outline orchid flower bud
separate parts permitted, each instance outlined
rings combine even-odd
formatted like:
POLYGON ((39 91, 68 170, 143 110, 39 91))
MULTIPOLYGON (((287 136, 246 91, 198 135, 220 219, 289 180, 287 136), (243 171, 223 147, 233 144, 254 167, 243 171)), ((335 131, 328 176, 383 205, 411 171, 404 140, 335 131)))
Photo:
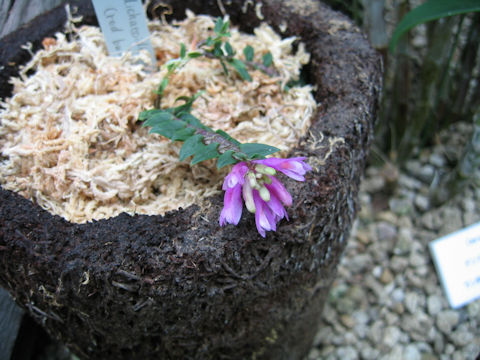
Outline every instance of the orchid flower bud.
POLYGON ((253 191, 249 181, 248 181, 246 182, 245 182, 242 188, 243 196, 247 210, 252 213, 255 213, 256 209, 253 196, 253 191))
POLYGON ((255 170, 259 173, 267 175, 272 175, 272 176, 276 174, 276 170, 273 168, 262 164, 258 164, 255 166, 255 170))
POLYGON ((247 173, 247 177, 250 187, 252 188, 256 188, 258 185, 256 178, 256 176, 253 172, 249 172, 247 173))
POLYGON ((261 186, 260 191, 259 189, 259 194, 262 199, 267 202, 270 201, 270 193, 268 189, 264 186, 261 186))

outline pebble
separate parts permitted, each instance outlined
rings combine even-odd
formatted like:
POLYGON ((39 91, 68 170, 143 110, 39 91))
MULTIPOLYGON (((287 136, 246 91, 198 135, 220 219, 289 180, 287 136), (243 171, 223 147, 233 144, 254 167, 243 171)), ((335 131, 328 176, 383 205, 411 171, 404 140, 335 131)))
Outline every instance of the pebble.
POLYGON ((469 317, 474 318, 479 318, 480 321, 480 300, 476 300, 467 305, 467 310, 469 317))
POLYGON ((455 348, 453 344, 448 343, 445 347, 445 355, 451 355, 455 352, 455 348))
POLYGON ((433 316, 437 315, 442 309, 443 307, 443 301, 441 297, 436 295, 430 295, 427 300, 427 305, 428 313, 433 316))
POLYGON ((407 228, 401 228, 398 233, 397 242, 396 240, 394 251, 393 249, 394 254, 399 255, 404 255, 408 254, 411 250, 413 241, 413 234, 411 229, 407 228))
POLYGON ((466 212, 464 214, 463 212, 462 220, 465 225, 470 225, 475 223, 479 221, 480 219, 480 218, 477 213, 466 212))
POLYGON ((413 345, 407 345, 404 349, 403 355, 403 359, 410 360, 422 360, 422 357, 420 352, 416 346, 412 344, 413 345))
POLYGON ((409 257, 409 264, 413 267, 417 267, 425 265, 427 261, 427 259, 424 253, 414 252, 412 252, 409 257))
POLYGON ((383 270, 381 266, 377 265, 379 266, 375 266, 372 270, 372 274, 375 278, 379 278, 382 274, 383 270))
POLYGON ((414 203, 418 210, 419 210, 422 212, 424 212, 430 209, 430 202, 429 198, 423 195, 419 194, 415 196, 414 203))
POLYGON ((436 318, 436 324, 440 331, 441 330, 444 334, 449 335, 452 331, 452 329, 457 325, 459 320, 459 313, 453 310, 445 310, 438 313, 438 314, 436 318))
POLYGON ((391 258, 390 267, 391 269, 398 273, 403 272, 408 266, 409 262, 408 258, 406 258, 399 256, 394 256, 391 258))
POLYGON ((379 358, 380 352, 378 349, 375 349, 369 346, 366 346, 360 350, 361 358, 364 360, 376 360, 379 358))
POLYGON ((400 345, 396 345, 392 350, 392 351, 387 354, 387 355, 380 358, 382 360, 404 360, 403 357, 403 347, 400 345))
MULTIPOLYGON (((431 269, 427 266, 426 262, 425 264, 417 266, 415 270, 415 274, 420 276, 421 277, 427 276, 431 271, 431 269)), ((429 293, 428 290, 427 293, 429 293)))
POLYGON ((418 305, 419 301, 419 297, 416 293, 412 292, 408 292, 405 297, 404 304, 407 310, 412 314, 416 312, 418 305))
POLYGON ((444 156, 438 153, 435 153, 435 152, 430 155, 429 163, 438 168, 440 168, 444 167, 446 162, 444 156))
POLYGON ((399 303, 404 301, 405 297, 405 293, 403 289, 399 288, 398 288, 394 290, 393 290, 391 294, 392 299, 397 302, 399 303))
POLYGON ((371 258, 369 254, 363 253, 365 254, 359 254, 355 256, 350 260, 349 267, 350 268, 352 272, 357 273, 363 271, 368 268, 371 264, 371 258))
POLYGON ((349 328, 353 328, 355 325, 355 320, 352 316, 348 315, 342 315, 340 318, 341 323, 346 327, 349 328))
POLYGON ((380 277, 380 281, 384 284, 388 284, 394 281, 394 277, 390 270, 388 268, 384 270, 383 271, 380 277))
POLYGON ((391 211, 398 215, 403 215, 411 213, 412 205, 411 201, 407 199, 390 199, 389 202, 389 207, 391 211))
POLYGON ((392 310, 396 313, 401 315, 402 314, 405 312, 405 308, 402 303, 396 303, 392 306, 392 310))
POLYGON ((461 201, 461 203, 462 207, 465 212, 474 213, 475 211, 476 205, 474 200, 470 198, 466 198, 461 201))
POLYGON ((368 233, 368 232, 360 230, 359 229, 355 235, 356 239, 361 243, 365 245, 371 243, 371 238, 368 233))
POLYGON ((408 161, 405 166, 407 172, 416 179, 420 180, 428 184, 432 183, 435 173, 435 169, 433 165, 427 164, 422 164, 420 161, 415 160, 411 161, 408 161))
POLYGON ((390 326, 385 329, 383 336, 383 344, 387 346, 389 348, 393 348, 393 346, 397 344, 401 337, 402 333, 398 327, 394 326, 390 326))
POLYGON ((356 360, 359 358, 358 353, 354 347, 348 346, 350 347, 342 347, 338 348, 336 352, 338 357, 341 359, 348 360, 356 360))
POLYGON ((423 186, 422 182, 412 177, 402 174, 400 174, 399 177, 398 182, 399 186, 403 187, 409 190, 420 190, 423 186))
POLYGON ((458 208, 447 207, 443 209, 442 215, 443 221, 440 232, 441 233, 446 235, 461 229, 463 226, 463 222, 461 212, 458 208))
POLYGON ((442 335, 443 334, 436 334, 433 339, 434 345, 434 349, 437 354, 443 354, 445 346, 445 341, 442 335))
POLYGON ((381 320, 377 320, 371 326, 367 335, 370 340, 374 343, 378 344, 382 341, 384 333, 384 325, 382 321, 381 320))
POLYGON ((426 212, 421 216, 420 221, 420 226, 421 226, 429 230, 431 230, 435 231, 439 230, 442 225, 442 218, 435 212, 426 212))
POLYGON ((463 347, 470 343, 474 340, 474 336, 470 333, 464 330, 465 329, 460 329, 455 331, 449 336, 449 337, 455 345, 455 346, 459 347, 463 347))
POLYGON ((478 360, 478 355, 480 355, 480 342, 478 338, 476 341, 466 345, 462 350, 462 351, 465 355, 466 358, 470 359, 474 359, 478 360))
POLYGON ((357 303, 365 302, 367 298, 366 293, 364 286, 356 285, 354 285, 349 288, 348 295, 351 299, 357 303))
POLYGON ((395 226, 390 223, 382 221, 382 222, 378 223, 377 228, 377 235, 378 239, 380 242, 394 240, 397 235, 397 230, 395 226))
MULTIPOLYGON (((382 211, 377 214, 377 220, 380 221, 377 225, 378 226, 384 226, 386 225, 388 227, 396 224, 398 220, 398 218, 396 214, 395 214, 391 211, 382 211), (382 221, 384 222, 382 225, 382 221)), ((395 227, 392 232, 394 237, 396 232, 396 231, 395 227)))
POLYGON ((420 353, 431 353, 432 351, 432 346, 429 344, 425 342, 417 342, 413 344, 410 345, 413 345, 418 349, 420 353))
POLYGON ((337 299, 336 308, 340 314, 347 314, 351 313, 355 308, 356 310, 356 303, 352 299, 348 297, 337 299))

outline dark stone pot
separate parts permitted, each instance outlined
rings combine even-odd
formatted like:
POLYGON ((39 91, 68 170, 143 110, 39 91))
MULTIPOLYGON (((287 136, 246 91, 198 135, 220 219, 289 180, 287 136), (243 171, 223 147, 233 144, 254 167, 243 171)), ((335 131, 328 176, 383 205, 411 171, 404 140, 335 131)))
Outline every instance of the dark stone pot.
MULTIPOLYGON (((261 12, 267 22, 278 29, 286 25, 285 36, 297 35, 305 42, 312 57, 306 72, 310 82, 317 85, 316 98, 319 104, 311 129, 292 151, 290 156, 307 156, 314 169, 303 183, 283 179, 295 202, 288 210, 290 221, 281 221, 277 232, 268 233, 265 240, 257 233, 253 215, 244 215, 239 225, 220 228, 217 223, 224 197, 218 196, 208 199, 208 207, 191 206, 160 216, 130 216, 125 214, 106 220, 85 224, 74 224, 52 215, 17 194, 0 189, 0 284, 14 296, 17 302, 42 324, 52 336, 61 340, 81 359, 299 359, 309 351, 321 312, 349 233, 357 207, 357 193, 371 138, 381 81, 381 61, 357 28, 345 17, 314 0, 292 1, 262 0, 261 12)), ((0 42, 2 99, 12 90, 5 83, 29 54, 18 47, 29 40, 37 49, 42 38, 62 29, 66 14, 62 6, 40 17, 0 42)), ((247 6, 247 13, 242 12, 244 0, 230 0, 222 3, 234 23, 249 31, 260 22, 255 13, 255 6, 247 6)), ((163 1, 172 5, 174 16, 184 16, 184 9, 220 16, 218 1, 163 1)), ((77 7, 87 23, 96 23, 89 1, 72 1, 72 9, 77 7)), ((151 10, 159 12, 164 8, 152 4, 151 10)))

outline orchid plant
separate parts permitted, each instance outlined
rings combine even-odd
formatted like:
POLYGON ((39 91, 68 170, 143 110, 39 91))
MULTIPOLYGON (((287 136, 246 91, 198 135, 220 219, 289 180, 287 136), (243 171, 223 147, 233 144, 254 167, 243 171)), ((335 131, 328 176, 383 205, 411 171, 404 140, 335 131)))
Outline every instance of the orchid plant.
POLYGON ((255 214, 256 226, 261 237, 266 237, 266 231, 276 231, 277 222, 288 216, 284 206, 292 206, 292 197, 275 175, 280 172, 297 181, 305 181, 304 174, 312 169, 305 161, 305 157, 299 157, 287 159, 266 157, 279 151, 277 147, 256 143, 240 143, 222 130, 215 130, 201 123, 199 119, 191 113, 193 103, 203 93, 200 92, 191 97, 181 97, 177 99, 185 102, 179 106, 162 108, 161 99, 172 75, 183 67, 190 60, 201 56, 219 61, 226 75, 229 75, 229 66, 233 68, 244 81, 252 81, 247 68, 258 69, 271 76, 277 73, 272 67, 273 61, 271 53, 264 53, 261 64, 253 62, 254 50, 250 45, 243 49, 244 60, 235 57, 235 52, 229 42, 225 40, 229 37, 229 21, 220 18, 215 23, 214 36, 193 45, 189 52, 183 43, 180 49, 180 57, 169 61, 165 65, 167 72, 156 91, 157 97, 153 109, 143 111, 138 118, 144 125, 151 127, 150 133, 157 133, 174 141, 183 141, 179 156, 180 162, 192 156, 191 165, 210 159, 217 159, 217 168, 234 165, 230 173, 226 176, 223 184, 224 196, 224 205, 219 218, 220 227, 229 224, 238 225, 243 211, 242 197, 248 211, 255 214))

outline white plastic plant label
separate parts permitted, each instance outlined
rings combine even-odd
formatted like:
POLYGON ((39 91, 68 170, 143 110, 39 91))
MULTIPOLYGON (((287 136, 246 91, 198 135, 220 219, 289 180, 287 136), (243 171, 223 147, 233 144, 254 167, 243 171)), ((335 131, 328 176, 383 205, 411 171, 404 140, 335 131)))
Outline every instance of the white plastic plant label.
POLYGON ((142 50, 147 50, 151 56, 153 65, 155 58, 153 48, 149 37, 150 35, 147 25, 147 19, 142 5, 141 0, 123 0, 119 1, 103 0, 93 0, 94 9, 101 29, 105 38, 109 54, 113 56, 120 56, 129 50, 132 54, 137 54, 142 50))
POLYGON ((452 308, 458 308, 480 297, 480 222, 433 241, 429 245, 434 262, 448 300, 452 308))

